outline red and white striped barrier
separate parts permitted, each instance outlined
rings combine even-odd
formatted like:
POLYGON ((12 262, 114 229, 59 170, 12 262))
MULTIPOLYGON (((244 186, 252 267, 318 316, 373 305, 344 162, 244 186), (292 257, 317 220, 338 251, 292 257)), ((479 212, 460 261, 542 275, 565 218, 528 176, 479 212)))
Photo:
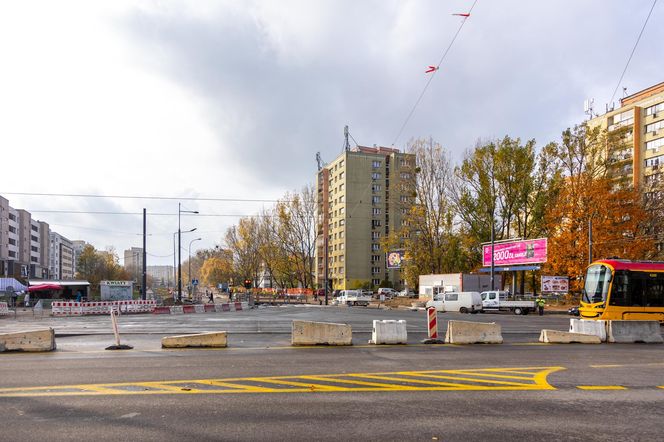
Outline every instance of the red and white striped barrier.
POLYGON ((0 315, 9 315, 10 313, 8 306, 9 305, 5 302, 0 302, 0 315))
POLYGON ((109 314, 112 309, 124 314, 133 313, 151 313, 156 307, 156 300, 128 300, 126 301, 105 301, 83 302, 54 301, 51 306, 53 316, 72 316, 109 314))
POLYGON ((430 307, 427 309, 428 327, 428 335, 430 339, 438 339, 437 322, 437 313, 435 307, 430 307))

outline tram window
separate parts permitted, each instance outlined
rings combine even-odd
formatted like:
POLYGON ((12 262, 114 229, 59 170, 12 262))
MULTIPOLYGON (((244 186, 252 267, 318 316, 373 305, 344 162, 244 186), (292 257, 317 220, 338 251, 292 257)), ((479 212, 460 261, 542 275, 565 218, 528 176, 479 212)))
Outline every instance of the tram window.
POLYGON ((653 274, 642 272, 621 271, 617 272, 609 302, 610 305, 621 306, 644 307, 664 307, 664 273, 653 274))

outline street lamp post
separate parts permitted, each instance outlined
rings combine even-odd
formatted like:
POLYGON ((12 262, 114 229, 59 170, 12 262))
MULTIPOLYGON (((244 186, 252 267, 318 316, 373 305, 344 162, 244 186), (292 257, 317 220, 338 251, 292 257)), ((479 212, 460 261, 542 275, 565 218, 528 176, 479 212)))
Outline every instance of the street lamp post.
POLYGON ((188 249, 188 270, 189 280, 191 281, 192 287, 189 292, 191 297, 191 293, 193 290, 193 280, 191 272, 191 246, 193 242, 198 241, 203 239, 199 237, 190 241, 188 249))
MULTIPOLYGON (((182 297, 181 264, 181 226, 180 221, 181 217, 181 213, 189 213, 196 214, 200 213, 197 211, 181 210, 181 203, 178 203, 178 254, 177 252, 178 258, 178 302, 182 302, 182 297)), ((189 231, 197 230, 195 228, 189 231)))

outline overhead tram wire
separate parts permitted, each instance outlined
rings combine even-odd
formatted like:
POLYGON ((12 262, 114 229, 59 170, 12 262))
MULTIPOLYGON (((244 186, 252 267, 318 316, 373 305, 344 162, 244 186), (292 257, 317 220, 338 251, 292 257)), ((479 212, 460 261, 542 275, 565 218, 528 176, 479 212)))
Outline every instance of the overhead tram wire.
POLYGON ((162 200, 185 201, 202 201, 225 202, 247 202, 268 203, 289 202, 285 200, 267 199, 235 198, 194 197, 149 196, 133 195, 109 195, 87 194, 48 193, 24 192, 0 192, 0 194, 8 195, 27 196, 39 196, 62 197, 89 198, 133 199, 146 200, 162 200))
POLYGON ((633 56, 643 34, 648 22, 651 15, 658 0, 653 0, 653 3, 647 16, 645 20, 635 43, 629 56, 625 66, 620 77, 611 97, 609 101, 610 105, 612 103, 619 88, 633 56))
MULTIPOLYGON (((467 20, 467 18, 464 18, 460 25, 436 66, 436 70, 432 72, 422 91, 407 116, 391 146, 395 146, 406 126, 412 117, 415 111, 425 94, 429 86, 438 72, 440 67, 445 59, 450 50, 467 20)), ((478 0, 475 0, 468 12, 470 15, 478 0)))

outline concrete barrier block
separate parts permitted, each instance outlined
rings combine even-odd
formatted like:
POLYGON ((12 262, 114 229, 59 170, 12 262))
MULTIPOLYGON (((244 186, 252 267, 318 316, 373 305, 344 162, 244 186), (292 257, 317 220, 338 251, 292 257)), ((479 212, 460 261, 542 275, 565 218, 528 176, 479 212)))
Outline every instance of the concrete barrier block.
POLYGON ((171 314, 182 314, 184 313, 183 306, 171 306, 170 309, 171 314))
POLYGON ((445 340, 446 343, 455 344, 473 344, 477 343, 500 344, 503 342, 502 334, 500 325, 495 323, 483 323, 467 321, 459 321, 449 320, 445 340))
POLYGON ((345 324, 304 321, 292 321, 292 340, 291 342, 293 346, 304 345, 352 345, 352 330, 350 325, 345 324))
POLYGON ((607 334, 607 341, 613 343, 663 343, 664 341, 661 335, 659 321, 641 321, 637 320, 623 321, 616 321, 612 320, 608 321, 607 334))
POLYGON ((204 311, 207 312, 215 312, 215 305, 213 304, 205 304, 204 307, 204 311))
POLYGON ((161 306, 159 307, 155 307, 153 311, 153 314, 171 314, 171 308, 167 306, 161 306))
POLYGON ((542 329, 539 339, 539 342, 548 343, 560 343, 567 344, 571 343, 594 344, 599 344, 602 342, 600 337, 596 335, 560 331, 556 330, 542 329))
POLYGON ((0 334, 0 345, 1 351, 12 351, 41 352, 52 351, 56 349, 54 330, 51 328, 46 329, 14 333, 0 334))
POLYGON ((222 348, 227 347, 227 332, 224 331, 220 332, 214 332, 186 335, 182 335, 166 337, 162 338, 162 348, 222 348))
POLYGON ((187 314, 196 313, 196 310, 194 305, 182 305, 183 313, 187 314))
POLYGON ((373 320, 372 338, 368 343, 375 344, 407 344, 407 335, 406 320, 373 320))
POLYGON ((607 328, 607 320, 591 320, 570 318, 570 325, 569 332, 574 333, 578 333, 598 336, 602 342, 606 342, 607 338, 606 330, 607 328))
POLYGON ((194 307, 195 313, 204 313, 205 311, 205 305, 201 304, 195 304, 194 307))

